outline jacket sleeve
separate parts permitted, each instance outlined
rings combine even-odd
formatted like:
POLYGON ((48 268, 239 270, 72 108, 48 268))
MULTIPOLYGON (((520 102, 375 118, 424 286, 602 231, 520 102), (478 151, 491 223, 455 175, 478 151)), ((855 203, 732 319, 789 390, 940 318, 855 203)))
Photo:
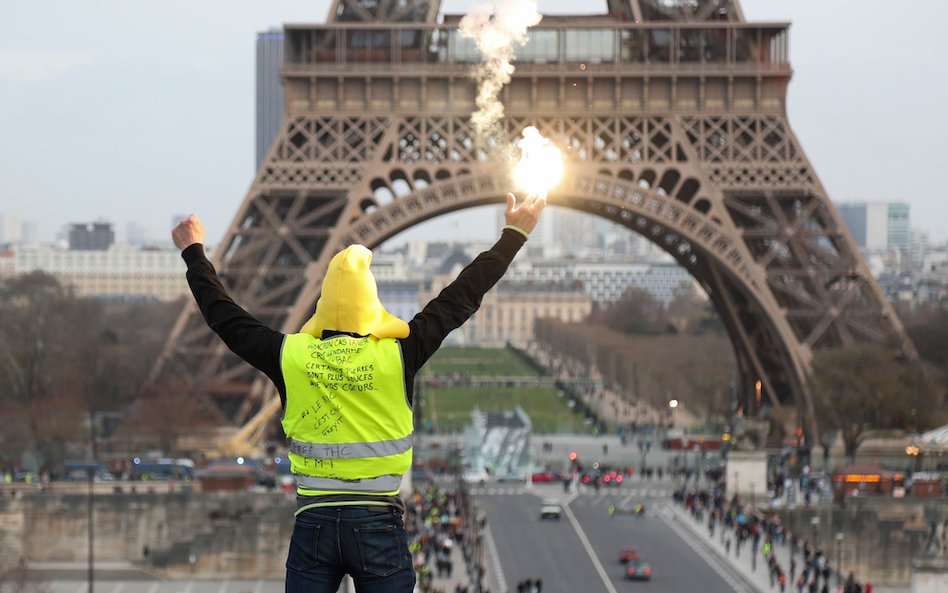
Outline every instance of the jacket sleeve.
POLYGON ((447 335, 468 320, 480 307, 483 297, 503 276, 509 265, 526 241, 526 236, 506 228, 495 245, 477 256, 468 266, 463 269, 455 280, 446 287, 409 322, 409 336, 402 341, 403 355, 410 380, 440 346, 447 335))
POLYGON ((208 325, 236 355, 268 376, 278 389, 281 398, 285 403, 285 384, 282 376, 280 357, 284 334, 266 326, 234 302, 224 287, 213 266, 204 253, 203 244, 194 244, 182 251, 182 257, 187 264, 187 280, 193 295, 208 325))

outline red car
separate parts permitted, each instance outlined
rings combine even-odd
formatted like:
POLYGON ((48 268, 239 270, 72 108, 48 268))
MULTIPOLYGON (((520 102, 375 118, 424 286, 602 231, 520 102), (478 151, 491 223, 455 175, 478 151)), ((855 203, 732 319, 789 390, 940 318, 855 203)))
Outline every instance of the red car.
POLYGON ((531 482, 536 483, 551 482, 560 481, 560 476, 551 472, 547 471, 531 474, 531 482))
POLYGON ((619 563, 622 564, 629 563, 627 562, 638 560, 640 556, 636 549, 632 548, 621 550, 619 558, 619 563))

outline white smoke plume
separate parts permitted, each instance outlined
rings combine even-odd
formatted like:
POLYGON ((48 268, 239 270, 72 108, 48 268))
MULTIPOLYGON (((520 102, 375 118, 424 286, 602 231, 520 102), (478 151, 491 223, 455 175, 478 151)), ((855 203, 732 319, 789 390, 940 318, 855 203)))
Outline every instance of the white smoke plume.
POLYGON ((496 6, 480 5, 473 7, 459 22, 459 31, 462 36, 472 38, 483 57, 475 75, 478 82, 478 91, 476 99, 477 111, 472 114, 471 120, 475 133, 483 139, 492 138, 498 139, 501 135, 500 123, 504 115, 504 108, 498 97, 500 91, 510 80, 515 68, 512 64, 515 43, 523 46, 527 40, 527 28, 539 23, 542 17, 537 11, 538 5, 536 0, 499 0, 496 6))

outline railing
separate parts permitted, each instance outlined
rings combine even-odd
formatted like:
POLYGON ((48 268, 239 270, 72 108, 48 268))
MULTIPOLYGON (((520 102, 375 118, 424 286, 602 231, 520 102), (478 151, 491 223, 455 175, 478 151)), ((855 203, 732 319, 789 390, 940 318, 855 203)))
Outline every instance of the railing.
MULTIPOLYGON (((706 23, 680 24, 652 23, 632 24, 622 23, 608 26, 541 26, 530 29, 526 46, 515 48, 515 62, 526 64, 632 64, 678 66, 788 65, 788 24, 706 23)), ((481 61, 481 56, 472 39, 462 37, 457 29, 449 27, 388 24, 372 26, 361 23, 326 26, 286 26, 285 66, 289 70, 316 65, 364 64, 471 64, 481 61)))

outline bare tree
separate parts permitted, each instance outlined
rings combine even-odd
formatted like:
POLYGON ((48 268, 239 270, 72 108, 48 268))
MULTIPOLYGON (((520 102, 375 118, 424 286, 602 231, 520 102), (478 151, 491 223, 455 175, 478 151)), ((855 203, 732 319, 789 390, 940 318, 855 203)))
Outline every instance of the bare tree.
POLYGON ((3 417, 17 419, 16 440, 6 446, 32 450, 49 465, 54 465, 64 457, 69 438, 75 434, 82 420, 68 400, 71 340, 77 335, 75 329, 82 324, 86 312, 72 293, 50 276, 41 272, 16 277, 0 284, 0 386, 0 405, 8 414, 3 417))
POLYGON ((820 352, 816 355, 810 383, 818 414, 828 428, 840 430, 847 457, 852 461, 870 429, 901 429, 919 431, 938 425, 944 418, 946 397, 943 383, 939 382, 935 370, 925 364, 908 364, 899 360, 890 352, 877 348, 859 347, 820 352))

